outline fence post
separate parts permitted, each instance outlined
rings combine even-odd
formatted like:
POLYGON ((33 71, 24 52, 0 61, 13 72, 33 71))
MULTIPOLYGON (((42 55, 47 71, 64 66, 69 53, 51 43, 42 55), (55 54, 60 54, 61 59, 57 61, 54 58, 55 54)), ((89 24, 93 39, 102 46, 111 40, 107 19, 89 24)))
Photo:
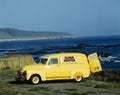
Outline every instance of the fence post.
POLYGON ((19 68, 23 67, 22 66, 21 60, 21 56, 19 56, 19 68))

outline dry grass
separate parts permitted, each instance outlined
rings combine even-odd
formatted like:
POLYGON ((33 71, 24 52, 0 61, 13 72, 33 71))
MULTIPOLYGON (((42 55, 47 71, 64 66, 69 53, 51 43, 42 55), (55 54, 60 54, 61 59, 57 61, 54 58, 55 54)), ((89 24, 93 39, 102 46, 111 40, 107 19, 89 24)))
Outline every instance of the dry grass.
POLYGON ((8 54, 10 55, 6 55, 0 56, 0 69, 3 68, 12 68, 10 69, 21 68, 19 67, 27 65, 31 64, 35 64, 35 62, 32 57, 31 55, 25 54, 8 54))

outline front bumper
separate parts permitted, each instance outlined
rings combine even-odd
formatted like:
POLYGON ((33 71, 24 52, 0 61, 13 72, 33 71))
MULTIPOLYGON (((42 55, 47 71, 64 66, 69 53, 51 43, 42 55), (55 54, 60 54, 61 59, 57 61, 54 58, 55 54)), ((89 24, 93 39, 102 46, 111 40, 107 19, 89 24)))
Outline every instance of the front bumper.
POLYGON ((26 77, 25 76, 27 75, 18 73, 15 77, 15 80, 18 81, 26 81, 26 77))

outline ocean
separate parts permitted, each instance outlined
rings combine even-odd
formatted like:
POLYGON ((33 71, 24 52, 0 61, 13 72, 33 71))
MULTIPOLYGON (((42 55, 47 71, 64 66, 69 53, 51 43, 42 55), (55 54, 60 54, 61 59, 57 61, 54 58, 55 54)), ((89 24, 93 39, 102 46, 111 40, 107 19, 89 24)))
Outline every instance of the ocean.
POLYGON ((39 58, 41 55, 53 53, 60 52, 79 52, 87 54, 87 55, 92 53, 97 52, 99 56, 99 58, 101 62, 102 67, 106 69, 107 68, 111 68, 120 69, 120 36, 102 36, 100 37, 96 36, 98 37, 83 37, 65 38, 53 39, 35 40, 30 40, 8 41, 0 41, 0 55, 4 55, 7 54, 12 51, 13 53, 13 51, 17 53, 23 54, 25 53, 32 54, 33 57, 37 63, 39 62, 39 58))

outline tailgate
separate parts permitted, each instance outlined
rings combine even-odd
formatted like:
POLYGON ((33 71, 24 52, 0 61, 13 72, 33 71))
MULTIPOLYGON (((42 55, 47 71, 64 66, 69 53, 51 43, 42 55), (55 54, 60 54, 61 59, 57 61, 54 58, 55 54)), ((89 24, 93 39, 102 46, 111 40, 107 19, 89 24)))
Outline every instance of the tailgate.
POLYGON ((93 54, 88 55, 88 58, 90 67, 90 71, 93 73, 102 71, 102 68, 98 57, 97 53, 93 53, 93 54))

